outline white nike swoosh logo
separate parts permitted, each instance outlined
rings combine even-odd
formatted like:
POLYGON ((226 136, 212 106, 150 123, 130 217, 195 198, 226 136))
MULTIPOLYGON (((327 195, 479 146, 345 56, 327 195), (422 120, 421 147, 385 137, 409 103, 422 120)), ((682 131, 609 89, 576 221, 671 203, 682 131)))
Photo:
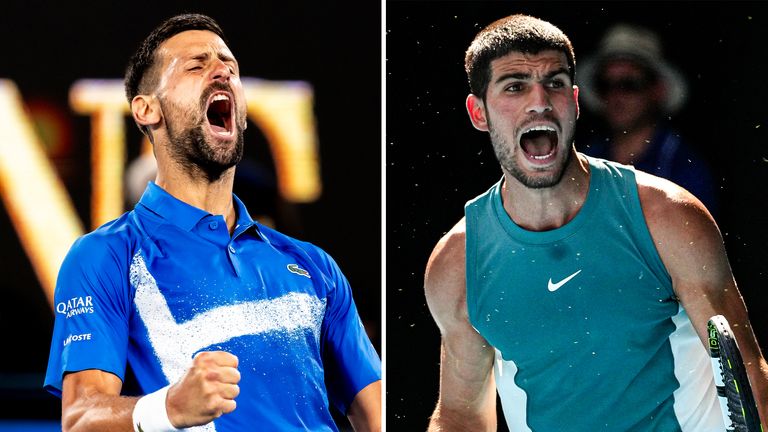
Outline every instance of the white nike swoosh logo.
POLYGON ((548 284, 548 289, 551 293, 557 290, 561 287, 566 283, 579 274, 582 270, 579 270, 562 280, 556 283, 553 283, 551 278, 549 279, 548 284))

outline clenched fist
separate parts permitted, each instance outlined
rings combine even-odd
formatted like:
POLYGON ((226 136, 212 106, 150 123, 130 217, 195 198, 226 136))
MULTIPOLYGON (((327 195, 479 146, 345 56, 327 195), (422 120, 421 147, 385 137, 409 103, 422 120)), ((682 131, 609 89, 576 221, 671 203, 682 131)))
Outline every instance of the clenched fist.
POLYGON ((169 388, 166 401, 168 418, 175 427, 182 428, 206 424, 226 413, 232 412, 236 407, 235 399, 238 395, 240 390, 238 384, 240 376, 238 369, 238 357, 223 351, 199 352, 194 358, 191 366, 180 380, 169 388))

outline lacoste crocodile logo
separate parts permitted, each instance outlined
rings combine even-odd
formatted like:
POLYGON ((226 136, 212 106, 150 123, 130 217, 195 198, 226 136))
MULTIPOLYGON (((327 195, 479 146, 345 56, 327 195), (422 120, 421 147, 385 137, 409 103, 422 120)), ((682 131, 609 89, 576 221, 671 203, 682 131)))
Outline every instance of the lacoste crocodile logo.
POLYGON ((309 278, 311 278, 310 274, 306 270, 301 268, 296 264, 289 264, 288 263, 287 268, 290 272, 309 278))

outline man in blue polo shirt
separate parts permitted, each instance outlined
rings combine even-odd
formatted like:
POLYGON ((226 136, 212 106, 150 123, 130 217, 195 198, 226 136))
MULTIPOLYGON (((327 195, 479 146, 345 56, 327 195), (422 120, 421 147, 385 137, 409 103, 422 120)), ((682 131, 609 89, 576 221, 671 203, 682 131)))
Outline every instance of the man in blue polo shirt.
POLYGON ((232 191, 235 166, 242 157, 243 133, 246 126, 245 103, 235 58, 226 45, 222 31, 211 18, 201 15, 182 15, 167 20, 149 35, 130 61, 126 76, 126 90, 135 122, 153 143, 158 163, 157 181, 150 183, 135 209, 76 241, 60 269, 55 298, 56 318, 45 387, 62 398, 62 424, 65 430, 173 431, 182 428, 210 431, 272 430, 277 431, 337 431, 329 409, 331 403, 348 416, 355 430, 381 430, 380 361, 363 329, 348 283, 335 262, 319 248, 281 234, 255 222, 232 191), (132 367, 145 396, 139 398, 120 396, 127 361, 132 367))

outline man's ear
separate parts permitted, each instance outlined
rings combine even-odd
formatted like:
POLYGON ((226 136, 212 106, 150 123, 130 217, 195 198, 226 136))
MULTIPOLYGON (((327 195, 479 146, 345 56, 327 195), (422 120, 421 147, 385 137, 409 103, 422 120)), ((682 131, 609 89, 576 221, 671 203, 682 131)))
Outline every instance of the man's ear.
POLYGON ((162 116, 159 102, 155 96, 147 95, 136 95, 131 102, 131 109, 133 117, 136 123, 148 129, 150 129, 161 121, 162 116))
POLYGON ((579 88, 577 85, 573 85, 573 96, 575 104, 576 110, 576 117, 578 120, 580 112, 578 97, 579 92, 579 88))
POLYGON ((471 121, 475 128, 481 131, 489 131, 488 127, 487 114, 482 100, 474 94, 468 94, 466 101, 466 108, 471 121))

